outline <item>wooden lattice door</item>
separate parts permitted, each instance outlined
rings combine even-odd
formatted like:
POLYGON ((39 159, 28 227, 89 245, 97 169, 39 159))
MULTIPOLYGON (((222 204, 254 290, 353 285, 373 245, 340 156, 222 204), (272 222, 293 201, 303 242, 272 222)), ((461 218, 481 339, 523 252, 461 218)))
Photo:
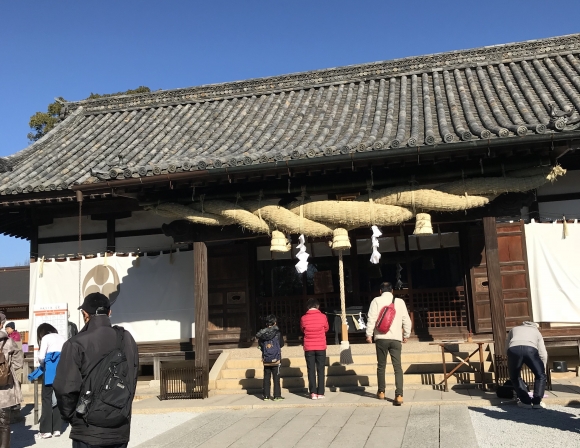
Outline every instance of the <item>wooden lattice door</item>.
POLYGON ((208 330, 210 343, 229 343, 244 342, 250 339, 249 304, 249 278, 248 245, 244 243, 208 247, 208 307, 209 315, 208 330))

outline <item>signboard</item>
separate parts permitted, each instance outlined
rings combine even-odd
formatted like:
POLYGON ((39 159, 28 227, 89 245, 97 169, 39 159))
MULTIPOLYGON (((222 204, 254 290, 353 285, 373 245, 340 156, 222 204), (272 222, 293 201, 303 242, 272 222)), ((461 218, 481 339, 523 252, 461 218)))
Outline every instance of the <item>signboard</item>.
POLYGON ((333 293, 334 291, 333 283, 332 278, 332 273, 329 269, 328 271, 321 271, 314 273, 314 293, 316 294, 333 293))
MULTIPOLYGON (((59 303, 57 304, 44 304, 34 305, 33 314, 33 325, 31 329, 36 336, 37 327, 43 323, 47 323, 53 326, 59 334, 67 338, 68 332, 68 308, 67 303, 59 303)), ((36 343, 34 349, 34 363, 35 367, 39 367, 38 356, 38 343, 36 343)))

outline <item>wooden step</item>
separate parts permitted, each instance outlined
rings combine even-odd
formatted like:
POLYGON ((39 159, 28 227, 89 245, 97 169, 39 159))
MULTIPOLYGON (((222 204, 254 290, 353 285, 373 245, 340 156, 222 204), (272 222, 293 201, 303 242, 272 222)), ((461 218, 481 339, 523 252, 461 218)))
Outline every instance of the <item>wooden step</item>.
MULTIPOLYGON (((362 387, 377 386, 377 380, 376 375, 335 375, 326 377, 326 387, 362 387)), ((221 390, 258 390, 262 388, 263 379, 257 378, 245 378, 243 379, 222 379, 216 380, 216 389, 221 390)), ((435 385, 443 381, 443 374, 407 374, 404 379, 405 385, 435 385)), ((303 377, 284 377, 281 382, 282 388, 287 389, 301 389, 307 387, 307 379, 303 377)), ((479 373, 461 373, 453 376, 448 380, 450 385, 478 382, 480 377, 479 373)), ((386 375, 387 385, 394 385, 394 375, 386 375)), ((492 378, 492 373, 486 373, 486 381, 491 382, 492 378)))

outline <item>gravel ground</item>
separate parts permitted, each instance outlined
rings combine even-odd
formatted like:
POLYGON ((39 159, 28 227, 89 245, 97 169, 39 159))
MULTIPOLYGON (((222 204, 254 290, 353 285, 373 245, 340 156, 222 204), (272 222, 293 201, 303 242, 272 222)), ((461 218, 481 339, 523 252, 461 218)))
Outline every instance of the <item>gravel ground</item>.
POLYGON ((470 407, 470 414, 479 446, 486 447, 518 448, 528 446, 547 446, 580 447, 580 408, 549 405, 546 409, 536 410, 525 409, 510 405, 493 407, 470 407))
MULTIPOLYGON (((135 448, 140 444, 177 426, 195 417, 200 414, 188 413, 172 413, 170 414, 136 414, 132 416, 131 436, 131 440, 129 444, 129 448, 135 448)), ((72 443, 69 437, 70 427, 61 437, 35 441, 34 434, 38 432, 38 426, 31 426, 32 420, 32 416, 28 414, 26 423, 20 423, 11 426, 12 433, 11 442, 11 448, 22 448, 34 446, 40 446, 48 448, 70 448, 72 443)))

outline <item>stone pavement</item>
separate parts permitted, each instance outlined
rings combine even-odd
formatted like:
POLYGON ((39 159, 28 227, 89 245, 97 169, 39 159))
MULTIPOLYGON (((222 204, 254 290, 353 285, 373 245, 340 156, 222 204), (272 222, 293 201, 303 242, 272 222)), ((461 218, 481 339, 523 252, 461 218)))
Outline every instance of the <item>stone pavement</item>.
MULTIPOLYGON (((240 394, 224 395, 216 395, 204 400, 174 400, 160 401, 155 397, 142 400, 135 403, 132 411, 137 414, 176 412, 203 412, 229 410, 242 410, 292 407, 301 408, 336 407, 391 407, 394 396, 394 391, 387 391, 386 400, 376 400, 374 393, 363 390, 333 392, 327 391, 326 395, 324 400, 310 400, 306 395, 290 393, 283 389, 285 400, 278 402, 265 402, 257 395, 240 394)), ((457 388, 446 392, 430 389, 409 389, 405 391, 404 399, 406 405, 452 406, 450 405, 485 406, 512 403, 512 400, 498 399, 494 392, 485 392, 475 388, 457 388)), ((569 405, 580 404, 580 387, 576 379, 572 379, 553 384, 553 390, 546 392, 545 403, 555 405, 569 405)))
POLYGON ((141 444, 136 448, 161 448, 165 447, 180 448, 192 447, 209 448, 291 448, 363 447, 400 448, 460 447, 465 448, 478 447, 468 408, 464 406, 414 406, 396 407, 341 407, 294 408, 215 411, 202 414, 147 442, 141 444))

